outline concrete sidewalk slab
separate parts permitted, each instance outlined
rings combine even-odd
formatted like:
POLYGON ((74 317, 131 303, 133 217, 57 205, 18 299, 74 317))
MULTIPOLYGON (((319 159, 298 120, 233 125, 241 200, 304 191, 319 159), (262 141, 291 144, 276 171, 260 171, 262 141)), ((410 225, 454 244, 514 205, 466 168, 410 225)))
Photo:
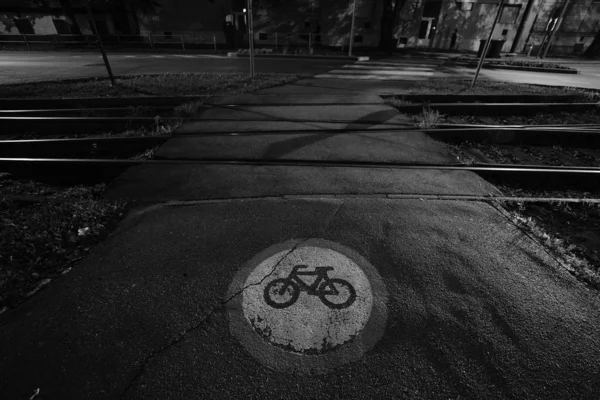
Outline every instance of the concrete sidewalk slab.
POLYGON ((133 199, 148 202, 162 202, 172 200, 187 200, 294 195, 333 194, 366 194, 381 193, 471 195, 500 195, 499 190, 477 175, 468 171, 401 170, 382 168, 371 169, 367 168, 331 167, 218 165, 192 164, 156 165, 143 165, 130 168, 113 182, 107 190, 106 197, 114 199, 118 198, 133 199))
POLYGON ((366 92, 378 94, 396 93, 411 87, 414 83, 415 79, 400 81, 367 81, 320 78, 318 79, 306 79, 288 85, 257 91, 258 94, 273 93, 337 93, 335 94, 358 92, 366 92))
POLYGON ((600 390, 600 336, 600 308, 592 294, 560 268, 547 253, 488 204, 409 200, 367 200, 229 202, 155 209, 128 220, 80 265, 20 308, 0 315, 0 341, 3 345, 0 366, 0 393, 4 399, 28 399, 37 388, 46 399, 283 398, 287 399, 324 398, 504 399, 520 398, 593 399, 600 390), (326 375, 284 374, 260 364, 232 335, 225 296, 234 277, 254 256, 276 243, 305 238, 321 238, 349 247, 369 261, 382 277, 390 294, 382 339, 358 361, 343 365, 326 375))
POLYGON ((262 120, 266 121, 277 120, 285 121, 290 120, 303 120, 329 122, 345 121, 352 122, 367 122, 378 123, 385 122, 395 117, 399 114, 397 110, 387 105, 343 104, 345 105, 316 105, 312 106, 308 105, 300 106, 293 105, 271 106, 249 105, 212 107, 201 110, 195 119, 214 119, 237 120, 243 121, 248 120, 262 120))
POLYGON ((452 163, 456 161, 448 152, 445 146, 421 132, 390 132, 386 131, 374 132, 365 132, 357 133, 320 133, 290 134, 280 133, 243 136, 218 136, 198 137, 182 136, 171 139, 157 150, 154 157, 164 159, 241 159, 322 160, 330 160, 420 163, 452 163))
POLYGON ((333 94, 329 93, 295 94, 284 93, 274 94, 264 93, 266 94, 250 94, 234 96, 222 96, 209 98, 204 104, 228 104, 251 105, 272 104, 291 105, 316 103, 321 104, 349 104, 384 103, 383 99, 375 94, 371 93, 357 94, 333 94))

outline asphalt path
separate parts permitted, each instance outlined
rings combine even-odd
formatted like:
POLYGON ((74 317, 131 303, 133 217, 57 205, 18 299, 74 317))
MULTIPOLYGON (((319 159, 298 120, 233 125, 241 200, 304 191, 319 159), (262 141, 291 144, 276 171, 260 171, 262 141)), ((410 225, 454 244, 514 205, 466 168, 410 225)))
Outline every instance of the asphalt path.
POLYGON ((600 389, 600 336, 600 308, 595 297, 559 267, 554 259, 492 206, 478 202, 388 199, 366 196, 362 199, 341 197, 332 199, 244 200, 151 207, 132 216, 82 264, 19 309, 1 317, 0 393, 4 399, 26 399, 39 388, 43 399, 236 399, 241 398, 314 399, 541 399, 595 399, 600 389), (285 309, 268 308, 266 316, 262 293, 272 278, 289 276, 291 265, 334 266, 330 278, 342 277, 346 263, 322 264, 303 249, 311 240, 344 252, 368 275, 371 286, 361 286, 361 276, 345 277, 356 289, 357 298, 351 306, 331 313, 318 298, 302 291, 296 302, 285 309), (280 253, 273 273, 245 282, 247 290, 238 291, 240 283, 266 259, 280 253), (318 322, 331 314, 340 316, 323 331, 319 327, 304 333, 303 322, 318 322), (272 330, 250 329, 251 313, 262 313, 272 330), (345 329, 359 323, 366 325, 364 331, 355 336, 345 334, 345 329), (370 276, 365 261, 380 276, 370 276), (280 347, 287 339, 294 347, 280 347), (251 308, 261 302, 262 311, 251 308))
MULTIPOLYGON (((36 52, 0 52, 0 83, 13 83, 87 77, 108 76, 101 57, 98 53, 36 52)), ((115 75, 175 73, 249 73, 249 58, 230 58, 218 55, 188 54, 109 53, 108 57, 115 75)), ((350 62, 346 60, 310 59, 256 58, 256 73, 267 73, 298 74, 308 76, 321 74, 350 62)))

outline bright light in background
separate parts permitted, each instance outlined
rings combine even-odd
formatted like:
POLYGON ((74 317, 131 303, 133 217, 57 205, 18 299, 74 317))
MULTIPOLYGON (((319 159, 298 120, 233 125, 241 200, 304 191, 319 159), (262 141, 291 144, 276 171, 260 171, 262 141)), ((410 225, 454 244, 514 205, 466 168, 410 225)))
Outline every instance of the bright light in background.
POLYGON ((244 7, 243 12, 246 13, 247 9, 245 8, 244 7))

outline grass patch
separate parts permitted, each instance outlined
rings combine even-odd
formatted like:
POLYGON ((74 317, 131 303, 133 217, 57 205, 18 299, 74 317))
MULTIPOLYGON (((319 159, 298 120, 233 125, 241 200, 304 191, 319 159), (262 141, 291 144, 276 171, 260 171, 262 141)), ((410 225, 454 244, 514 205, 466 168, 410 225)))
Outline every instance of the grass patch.
POLYGON ((439 78, 435 78, 424 81, 420 81, 407 90, 406 94, 458 94, 481 95, 568 95, 572 95, 583 101, 591 96, 600 99, 600 92, 591 90, 557 87, 543 86, 492 81, 483 79, 479 79, 474 88, 470 87, 472 80, 450 80, 439 78))
MULTIPOLYGON (((503 65, 521 67, 547 68, 551 69, 572 70, 574 69, 572 68, 561 64, 543 61, 523 60, 508 58, 504 58, 500 59, 485 59, 485 65, 503 65)), ((479 60, 471 57, 462 56, 457 58, 453 59, 453 61, 461 62, 465 62, 471 64, 477 64, 479 60)))
POLYGON ((422 113, 414 117, 414 119, 417 124, 419 128, 431 128, 443 122, 444 118, 442 114, 440 114, 438 110, 432 110, 428 107, 423 109, 422 113))
POLYGON ((596 289, 600 289, 600 205, 592 203, 570 203, 564 202, 542 203, 506 202, 502 205, 509 211, 510 217, 515 224, 545 246, 554 257, 562 266, 579 280, 596 289))
POLYGON ((16 306, 52 280, 68 272, 73 265, 90 251, 92 246, 104 238, 116 224, 125 211, 127 203, 123 201, 111 201, 103 199, 105 185, 68 187, 56 187, 29 180, 15 180, 5 176, 0 178, 0 218, 3 227, 0 233, 0 310, 16 306))
POLYGON ((158 96, 211 95, 232 95, 245 93, 293 82, 302 77, 295 75, 273 74, 256 74, 254 80, 247 74, 230 74, 193 73, 189 74, 165 74, 124 76, 116 78, 116 86, 111 86, 108 78, 96 78, 0 85, 0 93, 3 98, 23 99, 30 98, 75 98, 98 97, 133 97, 158 96))

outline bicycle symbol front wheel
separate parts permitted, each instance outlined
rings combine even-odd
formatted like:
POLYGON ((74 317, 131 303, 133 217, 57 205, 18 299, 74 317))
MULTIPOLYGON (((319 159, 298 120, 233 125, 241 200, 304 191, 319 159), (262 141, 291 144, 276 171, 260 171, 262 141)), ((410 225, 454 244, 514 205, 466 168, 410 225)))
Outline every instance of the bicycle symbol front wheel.
POLYGON ((264 294, 264 300, 271 307, 280 309, 288 307, 295 303, 298 299, 300 294, 300 286, 290 279, 280 278, 272 281, 265 287, 264 294))
POLYGON ((322 284, 319 289, 319 298, 325 305, 332 309, 341 309, 346 308, 353 304, 356 298, 356 293, 354 287, 348 282, 342 279, 333 278, 335 279, 330 279, 322 284))

